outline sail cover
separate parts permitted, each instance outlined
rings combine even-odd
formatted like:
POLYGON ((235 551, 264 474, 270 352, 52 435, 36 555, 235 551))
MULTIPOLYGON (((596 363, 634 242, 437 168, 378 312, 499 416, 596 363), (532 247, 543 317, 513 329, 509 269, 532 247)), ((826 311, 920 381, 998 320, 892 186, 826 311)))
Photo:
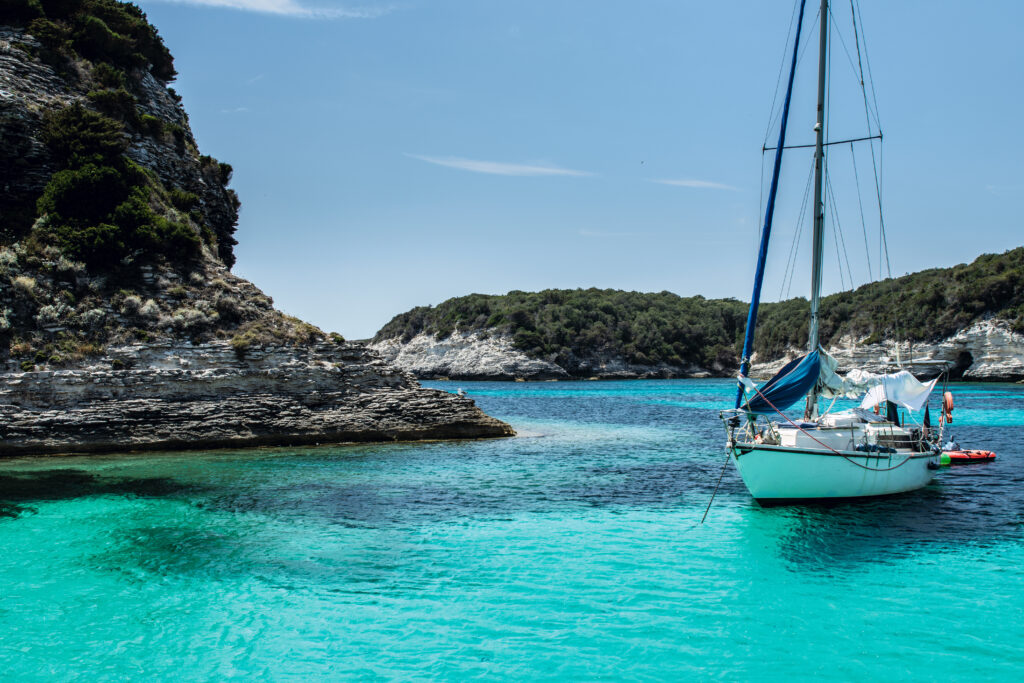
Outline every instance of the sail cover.
MULTIPOLYGON (((818 381, 821 370, 819 352, 815 351, 792 361, 785 365, 778 373, 762 386, 758 390, 744 407, 748 412, 767 414, 785 410, 803 398, 818 381)), ((741 376, 740 381, 749 389, 753 391, 755 386, 751 380, 741 376)))

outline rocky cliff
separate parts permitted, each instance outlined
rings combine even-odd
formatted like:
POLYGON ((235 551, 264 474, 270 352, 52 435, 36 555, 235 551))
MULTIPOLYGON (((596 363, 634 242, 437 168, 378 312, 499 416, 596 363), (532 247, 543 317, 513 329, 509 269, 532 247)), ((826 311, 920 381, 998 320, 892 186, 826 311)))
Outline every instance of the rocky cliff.
POLYGON ((369 345, 388 361, 420 378, 429 379, 444 378, 466 380, 537 380, 587 378, 617 379, 705 377, 712 376, 712 372, 696 365, 678 366, 663 364, 644 364, 632 363, 615 354, 598 352, 585 358, 577 359, 567 368, 557 364, 557 358, 533 358, 516 348, 513 337, 506 334, 487 334, 475 332, 456 332, 443 339, 428 333, 420 333, 408 341, 394 338, 373 342, 369 345))
MULTIPOLYGON (((991 319, 978 322, 945 339, 934 342, 873 343, 846 337, 829 346, 827 350, 839 363, 839 371, 844 372, 855 367, 878 373, 892 371, 898 365, 921 377, 935 376, 944 363, 948 365, 952 377, 966 380, 981 381, 1024 381, 1024 336, 1013 331, 1006 321, 991 319)), ((752 376, 766 379, 776 373, 785 363, 803 353, 801 349, 792 348, 786 355, 768 362, 760 362, 756 355, 753 359, 752 376)))
POLYGON ((231 273, 239 200, 229 187, 231 166, 200 154, 179 99, 167 83, 175 76, 171 55, 137 6, 113 0, 10 0, 0 18, 0 419, 0 454, 212 447, 407 439, 511 436, 512 428, 483 414, 471 401, 422 387, 409 375, 386 364, 371 350, 281 313, 259 288, 231 273))
MULTIPOLYGON (((421 378, 446 378, 464 380, 535 380, 597 378, 604 379, 661 378, 728 376, 733 374, 692 366, 685 368, 662 365, 639 365, 611 356, 570 372, 553 362, 531 357, 516 348, 510 336, 456 332, 443 339, 423 332, 407 342, 394 338, 371 343, 371 347, 390 363, 421 378)), ((921 377, 933 376, 946 363, 953 377, 973 381, 1024 381, 1024 336, 1013 331, 1005 321, 992 319, 979 322, 945 339, 936 342, 884 343, 844 337, 827 349, 839 362, 840 373, 856 368, 877 372, 891 372, 898 364, 921 377)), ((766 379, 804 351, 791 347, 785 355, 763 362, 754 355, 751 376, 766 379)))

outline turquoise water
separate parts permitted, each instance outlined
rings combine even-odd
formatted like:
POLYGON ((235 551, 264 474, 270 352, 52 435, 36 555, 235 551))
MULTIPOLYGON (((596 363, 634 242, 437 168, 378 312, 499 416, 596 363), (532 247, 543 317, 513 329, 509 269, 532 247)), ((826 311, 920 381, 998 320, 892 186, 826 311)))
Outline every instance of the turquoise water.
POLYGON ((429 383, 451 391, 463 385, 486 411, 510 421, 523 436, 501 441, 18 460, 0 462, 0 667, 6 680, 87 680, 148 677, 203 680, 230 676, 269 679, 592 679, 747 678, 783 680, 812 675, 822 679, 1016 679, 1024 662, 1024 446, 1024 386, 958 385, 954 432, 964 446, 991 448, 1000 456, 994 463, 943 470, 930 487, 904 496, 867 503, 761 509, 750 497, 730 466, 705 525, 697 525, 722 466, 724 436, 716 413, 734 391, 728 381, 682 380, 523 384, 429 383))

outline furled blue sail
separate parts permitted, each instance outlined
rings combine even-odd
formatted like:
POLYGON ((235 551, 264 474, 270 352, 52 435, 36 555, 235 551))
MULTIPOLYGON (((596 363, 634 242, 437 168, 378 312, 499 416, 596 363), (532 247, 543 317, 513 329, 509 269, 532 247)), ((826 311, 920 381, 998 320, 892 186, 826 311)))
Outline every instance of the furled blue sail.
MULTIPOLYGON (((754 349, 753 345, 762 285, 774 213, 775 203, 785 143, 788 120, 795 73, 798 61, 800 40, 806 0, 800 0, 792 57, 781 119, 779 135, 761 237, 752 295, 749 308, 739 374, 741 379, 746 377, 750 367, 750 359, 754 349)), ((743 395, 743 381, 737 388, 735 407, 740 408, 743 395)))
MULTIPOLYGON (((787 363, 774 377, 760 387, 743 407, 753 413, 774 414, 776 410, 783 411, 792 406, 805 397, 818 380, 821 373, 821 361, 818 350, 787 363)), ((747 386, 753 386, 752 382, 747 386)))

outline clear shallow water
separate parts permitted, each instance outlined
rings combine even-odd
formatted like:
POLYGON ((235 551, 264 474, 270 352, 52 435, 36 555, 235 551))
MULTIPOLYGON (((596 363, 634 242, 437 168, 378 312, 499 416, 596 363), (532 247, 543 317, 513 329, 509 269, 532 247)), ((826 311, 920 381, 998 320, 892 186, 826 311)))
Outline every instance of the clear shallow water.
MULTIPOLYGON (((498 441, 78 458, 19 459, 0 462, 0 668, 6 680, 87 680, 150 676, 202 681, 211 677, 661 679, 673 677, 786 679, 811 675, 825 679, 1016 679, 1024 662, 1024 449, 1024 386, 956 385, 955 434, 964 446, 987 447, 1000 455, 994 463, 943 470, 928 489, 872 503, 763 509, 753 502, 730 466, 706 524, 697 526, 724 460, 717 410, 732 397, 732 382, 686 380, 525 384, 461 383, 487 412, 512 422, 523 437, 498 441)), ((429 383, 453 392, 460 383, 429 383)))

